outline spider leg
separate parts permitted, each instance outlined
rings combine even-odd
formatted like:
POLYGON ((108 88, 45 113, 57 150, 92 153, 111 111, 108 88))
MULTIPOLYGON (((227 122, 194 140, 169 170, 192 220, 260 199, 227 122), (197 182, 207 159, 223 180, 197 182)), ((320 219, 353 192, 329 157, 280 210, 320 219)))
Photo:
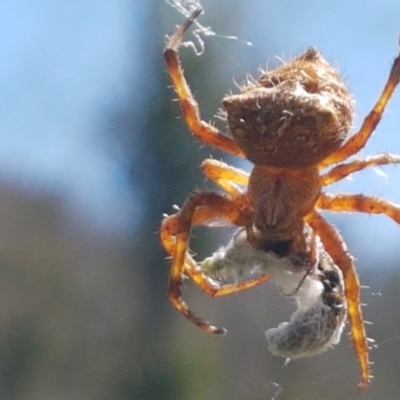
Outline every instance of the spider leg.
POLYGON ((223 286, 219 288, 214 292, 213 297, 219 297, 223 296, 242 291, 243 290, 247 290, 264 283, 268 281, 270 279, 270 275, 265 274, 258 277, 244 282, 240 282, 236 284, 228 284, 223 286))
POLYGON ((400 80, 400 54, 395 59, 392 66, 386 83, 382 92, 373 108, 364 120, 359 131, 355 134, 340 148, 324 160, 320 165, 320 167, 325 167, 332 164, 338 163, 353 155, 363 148, 369 139, 378 124, 393 93, 400 80))
POLYGON ((359 194, 330 195, 322 192, 317 203, 317 208, 325 209, 330 211, 345 212, 359 212, 371 214, 384 214, 400 225, 400 206, 377 197, 367 196, 359 194))
MULTIPOLYGON (((184 268, 184 273, 190 278, 207 294, 213 297, 220 297, 244 290, 252 288, 269 280, 269 276, 266 274, 250 280, 233 284, 229 284, 221 286, 215 284, 210 281, 203 271, 199 270, 197 264, 190 254, 186 252, 184 268)), ((162 243, 166 251, 172 256, 174 253, 176 241, 175 239, 177 228, 177 223, 179 212, 165 218, 162 223, 160 233, 162 243)), ((220 216, 212 209, 204 208, 205 207, 196 209, 192 221, 192 226, 204 224, 220 216)))
POLYGON ((336 166, 323 175, 321 177, 322 185, 327 186, 340 180, 341 180, 355 172, 357 172, 369 167, 390 164, 400 164, 400 155, 384 154, 378 154, 380 155, 371 156, 363 159, 355 160, 348 163, 343 163, 336 166))
POLYGON ((326 250, 331 257, 334 263, 339 267, 343 274, 345 290, 345 295, 347 303, 352 337, 355 349, 359 362, 361 370, 361 381, 358 387, 363 390, 366 389, 370 381, 370 376, 369 349, 360 306, 359 293, 360 295, 360 285, 351 255, 348 253, 346 245, 337 230, 328 223, 317 211, 314 211, 306 217, 306 220, 319 236, 326 250))
POLYGON ((176 225, 176 240, 172 263, 170 271, 169 282, 169 299, 177 310, 183 314, 193 323, 205 331, 212 333, 226 333, 225 329, 216 327, 205 321, 197 317, 187 306, 182 299, 182 280, 188 248, 188 243, 190 231, 193 224, 193 217, 196 210, 200 207, 212 210, 221 218, 223 218, 234 225, 243 226, 248 226, 250 225, 245 214, 242 210, 242 199, 231 200, 213 192, 194 192, 187 199, 177 216, 176 225))
POLYGON ((164 55, 172 81, 180 102, 184 118, 189 128, 195 136, 207 144, 234 155, 243 157, 244 155, 242 151, 232 139, 225 136, 216 128, 212 125, 201 120, 198 103, 196 101, 186 81, 178 54, 178 50, 181 44, 184 34, 194 21, 201 13, 203 9, 199 8, 193 12, 191 16, 187 18, 185 22, 178 27, 175 32, 168 40, 164 51, 164 55))
POLYGON ((248 186, 249 174, 241 170, 231 166, 223 162, 218 161, 213 159, 207 159, 202 162, 201 168, 204 174, 210 179, 216 183, 220 186, 234 199, 243 194, 243 191, 237 186, 239 185, 248 186))

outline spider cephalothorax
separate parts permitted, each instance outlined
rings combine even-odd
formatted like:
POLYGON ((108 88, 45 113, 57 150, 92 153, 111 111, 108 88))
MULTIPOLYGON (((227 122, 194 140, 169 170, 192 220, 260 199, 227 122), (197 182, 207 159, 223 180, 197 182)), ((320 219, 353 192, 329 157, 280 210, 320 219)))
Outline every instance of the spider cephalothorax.
MULTIPOLYGON (((364 121, 359 131, 346 140, 352 121, 353 110, 351 97, 335 69, 314 49, 310 49, 297 58, 263 74, 243 88, 240 94, 225 97, 223 102, 233 139, 223 135, 212 125, 201 119, 198 105, 191 92, 184 76, 178 55, 183 35, 203 10, 197 8, 168 40, 164 53, 171 78, 179 99, 185 121, 194 135, 205 143, 233 155, 247 158, 255 164, 250 174, 214 160, 205 160, 202 165, 203 172, 225 190, 224 194, 206 191, 193 192, 187 199, 179 212, 163 220, 161 230, 162 243, 173 259, 170 272, 169 297, 173 305, 192 322, 207 332, 218 333, 227 332, 197 317, 181 299, 181 286, 183 277, 188 276, 210 296, 221 296, 252 287, 267 280, 267 274, 248 281, 225 285, 210 280, 206 273, 199 268, 189 253, 188 244, 191 227, 200 224, 207 225, 212 219, 223 219, 230 224, 244 227, 248 244, 255 249, 273 253, 281 257, 304 256, 312 261, 313 248, 304 233, 307 224, 319 238, 330 258, 343 275, 344 292, 354 346, 361 368, 361 388, 366 388, 370 380, 369 351, 359 300, 360 285, 353 261, 338 231, 321 216, 318 210, 384 214, 400 224, 400 206, 380 198, 356 194, 331 195, 324 193, 323 188, 367 167, 400 162, 398 155, 382 154, 342 163, 364 147, 378 123, 400 79, 400 57, 396 56, 384 88, 375 105, 364 121), (325 173, 323 168, 337 164, 325 173)), ((324 290, 319 298, 328 308, 328 317, 334 321, 341 313, 341 299, 338 294, 333 277, 328 274, 322 282, 324 290)))

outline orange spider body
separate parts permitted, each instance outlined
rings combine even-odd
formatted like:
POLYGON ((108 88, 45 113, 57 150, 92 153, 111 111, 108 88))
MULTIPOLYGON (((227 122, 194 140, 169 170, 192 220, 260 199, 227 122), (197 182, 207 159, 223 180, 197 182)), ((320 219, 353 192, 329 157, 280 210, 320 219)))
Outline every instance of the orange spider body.
POLYGON ((244 153, 246 158, 255 164, 248 183, 248 194, 254 210, 254 224, 258 231, 258 240, 254 238, 254 245, 266 249, 273 247, 274 242, 291 241, 290 252, 306 252, 306 245, 303 237, 304 217, 312 211, 320 194, 322 186, 318 166, 321 161, 341 146, 351 126, 353 113, 351 97, 336 71, 324 60, 317 50, 311 48, 301 56, 271 71, 267 71, 244 87, 241 94, 228 96, 223 99, 223 105, 227 113, 227 120, 234 139, 244 153))
POLYGON ((277 253, 282 256, 300 253, 310 255, 313 250, 304 235, 304 228, 307 223, 319 237, 326 251, 343 274, 345 296, 353 341, 361 369, 361 389, 367 388, 370 378, 368 346, 359 300, 360 286, 353 261, 339 233, 319 214, 318 209, 349 212, 383 213, 400 224, 400 206, 375 197, 360 195, 327 195, 322 188, 366 167, 400 162, 400 156, 384 154, 339 164, 359 151, 366 143, 377 125, 392 94, 400 79, 400 56, 395 59, 386 84, 376 104, 365 120, 360 130, 346 141, 352 122, 353 110, 351 97, 338 74, 313 47, 297 58, 273 70, 266 72, 243 88, 241 94, 227 96, 222 100, 233 139, 224 136, 213 126, 201 120, 198 106, 187 84, 179 61, 178 52, 183 35, 200 13, 198 8, 176 31, 168 41, 164 54, 186 123, 193 134, 206 143, 236 156, 245 157, 255 165, 249 176, 244 172, 214 160, 205 160, 202 166, 203 172, 226 191, 226 195, 210 192, 195 192, 190 195, 179 212, 164 219, 161 228, 161 240, 166 250, 173 258, 170 274, 169 297, 174 306, 192 322, 207 332, 224 333, 224 329, 218 328, 194 315, 181 298, 182 277, 188 276, 210 296, 221 296, 252 287, 267 280, 267 276, 234 285, 215 286, 198 267, 188 251, 188 243, 191 227, 220 217, 234 225, 245 227, 248 242, 256 248, 277 253), (338 164, 326 173, 321 174, 322 169, 333 164, 338 164), (237 185, 247 186, 247 192, 241 191, 237 185))
POLYGON ((227 112, 227 120, 235 141, 243 151, 247 159, 256 165, 266 165, 281 168, 291 168, 296 169, 316 166, 329 155, 340 148, 347 135, 352 123, 353 111, 351 97, 336 70, 326 62, 316 49, 310 48, 305 53, 293 60, 273 70, 264 72, 257 80, 250 81, 248 86, 243 87, 241 94, 228 96, 223 99, 223 105, 227 112))

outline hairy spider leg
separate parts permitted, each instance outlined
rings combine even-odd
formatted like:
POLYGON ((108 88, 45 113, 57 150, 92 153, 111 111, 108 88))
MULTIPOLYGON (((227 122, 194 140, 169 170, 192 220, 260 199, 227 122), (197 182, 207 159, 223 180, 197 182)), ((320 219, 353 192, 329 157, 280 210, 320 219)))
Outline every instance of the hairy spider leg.
POLYGON ((326 173, 321 176, 321 181, 323 186, 327 186, 340 180, 341 180, 355 172, 360 171, 369 167, 385 165, 390 164, 400 164, 400 156, 392 154, 377 154, 379 155, 370 156, 363 159, 354 160, 348 163, 342 163, 334 167, 326 173))
POLYGON ((360 389, 365 390, 370 382, 370 377, 369 348, 361 311, 359 298, 360 290, 360 283, 354 265, 353 260, 347 249, 345 243, 336 229, 327 222, 315 209, 314 211, 305 218, 309 224, 318 234, 327 252, 331 257, 334 263, 339 267, 343 274, 344 284, 349 317, 352 337, 356 353, 359 361, 361 372, 361 381, 359 385, 360 389))
MULTIPOLYGON (((162 221, 160 232, 160 238, 164 248, 170 256, 173 256, 175 249, 176 242, 175 238, 177 229, 177 221, 179 212, 172 215, 165 217, 162 221)), ((198 208, 194 214, 192 222, 193 225, 206 225, 210 221, 214 219, 218 218, 217 213, 213 210, 203 207, 205 208, 198 208)), ((195 270, 197 268, 197 264, 189 253, 187 251, 185 262, 185 272, 190 276, 191 270, 195 270)), ((204 290, 208 293, 208 289, 202 289, 204 290)))
MULTIPOLYGON (((400 224, 400 206, 381 199, 377 197, 367 196, 360 194, 331 195, 322 193, 317 203, 317 207, 323 209, 336 212, 359 212, 371 214, 384 214, 399 224, 400 224)), ((358 329, 358 325, 354 325, 358 319, 352 320, 349 307, 349 316, 351 324, 352 333, 356 351, 360 361, 363 378, 360 387, 364 390, 368 384, 366 368, 366 362, 362 360, 364 350, 357 346, 355 333, 358 329)), ((347 301, 350 302, 347 293, 348 284, 344 273, 344 277, 347 301)), ((363 329, 359 334, 364 334, 364 340, 365 338, 365 333, 363 329)), ((354 294, 354 299, 359 297, 354 294)), ((326 248, 329 254, 329 250, 326 244, 326 248)), ((342 270, 343 270, 341 265, 337 264, 342 270)), ((322 235, 319 231, 322 240, 322 235)))
POLYGON ((232 139, 225 136, 216 128, 212 125, 202 120, 200 116, 200 112, 198 104, 193 95, 188 85, 183 72, 178 54, 178 50, 182 42, 183 37, 188 28, 192 25, 194 21, 201 13, 202 9, 198 7, 184 23, 177 27, 176 31, 168 40, 164 51, 164 55, 170 76, 179 99, 183 115, 187 125, 193 134, 205 143, 236 156, 244 157, 244 154, 237 144, 232 139))
MULTIPOLYGON (((220 297, 244 290, 250 289, 267 281, 270 277, 266 274, 247 281, 233 284, 228 284, 220 286, 215 283, 210 281, 206 275, 198 268, 197 264, 190 254, 186 252, 184 269, 184 273, 194 281, 204 292, 212 297, 220 297)), ((165 218, 162 223, 160 233, 162 243, 166 251, 172 256, 174 253, 176 241, 175 239, 177 228, 177 223, 179 212, 165 218)), ((192 221, 192 226, 204 224, 205 225, 210 221, 219 217, 219 215, 213 210, 204 207, 196 209, 192 221)))
POLYGON ((333 195, 322 193, 317 203, 317 207, 323 209, 336 212, 359 212, 371 214, 384 214, 400 225, 400 206, 377 197, 363 195, 361 194, 347 194, 333 195))
POLYGON ((242 211, 243 206, 241 197, 235 200, 231 200, 216 193, 212 192, 194 192, 186 200, 177 216, 176 227, 176 240, 169 280, 169 296, 170 300, 177 310, 186 316, 189 320, 202 329, 211 333, 226 333, 225 329, 216 327, 194 315, 183 301, 181 297, 181 289, 183 273, 185 268, 185 263, 188 247, 188 242, 194 214, 198 207, 202 207, 213 210, 219 218, 222 218, 234 225, 247 227, 249 224, 245 215, 242 211))
POLYGON ((237 185, 248 186, 249 174, 237 168, 231 166, 223 162, 212 159, 205 159, 201 165, 201 169, 206 176, 220 186, 234 199, 243 194, 243 191, 237 185))
POLYGON ((356 153, 364 147, 378 124, 393 93, 400 81, 400 55, 398 55, 393 62, 389 75, 383 90, 372 110, 370 112, 365 118, 359 131, 355 134, 340 148, 320 163, 320 167, 325 167, 332 164, 338 163, 348 158, 356 153))
MULTIPOLYGON (((237 168, 231 166, 223 162, 212 159, 205 159, 201 166, 203 173, 210 179, 218 184, 234 198, 243 193, 236 185, 247 186, 249 179, 249 174, 237 168)), ((367 157, 363 159, 354 160, 348 163, 342 163, 334 167, 326 173, 321 176, 321 181, 323 186, 327 186, 343 179, 352 174, 363 170, 370 167, 392 164, 400 164, 400 155, 385 153, 367 157)))

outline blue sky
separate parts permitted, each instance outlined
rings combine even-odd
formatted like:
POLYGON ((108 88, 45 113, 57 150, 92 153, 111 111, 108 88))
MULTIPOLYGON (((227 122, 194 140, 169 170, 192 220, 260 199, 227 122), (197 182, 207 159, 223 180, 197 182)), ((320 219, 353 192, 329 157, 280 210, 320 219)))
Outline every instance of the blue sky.
MULTIPOLYGON (((131 193, 127 176, 106 139, 109 111, 128 101, 132 91, 140 93, 153 71, 144 70, 140 61, 152 31, 144 26, 145 20, 155 24, 163 22, 170 33, 174 22, 183 20, 179 13, 161 0, 158 15, 150 15, 150 2, 121 0, 110 1, 60 1, 53 3, 44 0, 22 1, 3 0, 0 5, 0 132, 0 176, 7 182, 29 192, 33 196, 51 193, 64 199, 66 208, 99 228, 115 231, 127 229, 140 213, 140 187, 131 193)), ((356 127, 373 104, 385 81, 392 60, 398 50, 398 36, 400 32, 400 3, 396 0, 384 0, 380 2, 347 1, 325 2, 314 0, 274 0, 254 2, 230 1, 232 13, 227 13, 225 1, 203 0, 206 13, 200 20, 206 25, 219 19, 232 19, 229 32, 220 32, 217 23, 212 28, 218 33, 238 36, 253 43, 252 47, 217 37, 206 40, 206 48, 217 45, 222 49, 225 60, 234 61, 227 69, 223 63, 217 72, 228 76, 230 82, 243 79, 245 71, 255 74, 257 67, 265 65, 270 54, 286 57, 299 53, 311 45, 318 47, 326 57, 339 67, 357 100, 356 127)), ((378 194, 400 203, 400 170, 387 167, 388 178, 384 179, 374 171, 359 174, 332 190, 378 194)), ((383 151, 400 152, 400 120, 400 93, 396 94, 376 134, 362 154, 373 154, 383 151)), ((378 225, 382 223, 384 232, 397 235, 398 226, 375 217, 379 223, 368 234, 379 237, 378 225)), ((160 54, 160 64, 153 67, 166 70, 160 54)), ((235 87, 232 83, 224 89, 224 94, 235 87)))
POLYGON ((140 65, 134 57, 139 57, 142 45, 139 39, 143 18, 146 14, 146 2, 139 3, 121 0, 112 1, 59 1, 54 3, 43 0, 29 1, 2 1, 0 5, 0 88, 0 132, 0 173, 4 180, 14 183, 23 190, 29 190, 31 194, 52 193, 62 195, 67 208, 73 209, 96 225, 118 230, 125 228, 127 211, 133 213, 135 208, 134 199, 128 188, 127 177, 109 152, 104 129, 110 110, 127 100, 128 91, 139 90, 141 79, 133 80, 132 68, 136 65, 136 73, 140 73, 140 65))

